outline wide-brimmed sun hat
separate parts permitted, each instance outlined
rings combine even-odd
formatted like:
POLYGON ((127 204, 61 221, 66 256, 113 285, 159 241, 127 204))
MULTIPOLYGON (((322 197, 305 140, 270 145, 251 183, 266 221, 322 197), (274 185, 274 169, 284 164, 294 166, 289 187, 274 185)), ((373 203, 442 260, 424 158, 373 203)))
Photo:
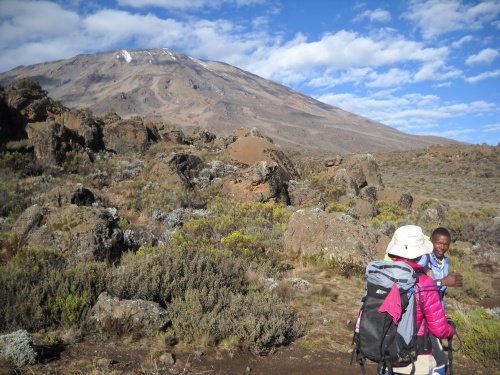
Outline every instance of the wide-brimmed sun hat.
POLYGON ((408 259, 414 259, 426 254, 433 252, 433 243, 425 239, 421 227, 414 225, 407 225, 401 227, 396 230, 393 237, 386 250, 386 253, 408 259))

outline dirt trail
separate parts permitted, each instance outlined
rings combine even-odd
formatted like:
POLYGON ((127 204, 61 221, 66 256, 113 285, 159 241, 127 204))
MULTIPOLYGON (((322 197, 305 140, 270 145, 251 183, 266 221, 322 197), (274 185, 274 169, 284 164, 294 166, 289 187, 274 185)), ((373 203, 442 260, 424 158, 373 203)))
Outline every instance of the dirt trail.
MULTIPOLYGON (((216 348, 204 351, 172 349, 172 353, 176 356, 176 362, 174 366, 163 365, 157 360, 153 359, 151 348, 144 343, 129 343, 112 341, 104 342, 96 342, 97 338, 93 337, 65 348, 57 356, 43 364, 29 367, 23 374, 65 374, 72 373, 85 374, 89 373, 98 374, 132 374, 136 375, 155 374, 186 374, 235 375, 239 374, 254 375, 334 375, 361 374, 361 368, 355 363, 350 366, 350 353, 321 349, 307 348, 301 340, 287 347, 281 348, 275 353, 264 357, 255 356, 247 351, 239 351, 216 348)), ((454 375, 483 375, 487 374, 500 375, 500 370, 489 370, 479 367, 457 353, 454 365, 454 375)), ((367 365, 367 375, 376 375, 376 365, 370 362, 367 365)))

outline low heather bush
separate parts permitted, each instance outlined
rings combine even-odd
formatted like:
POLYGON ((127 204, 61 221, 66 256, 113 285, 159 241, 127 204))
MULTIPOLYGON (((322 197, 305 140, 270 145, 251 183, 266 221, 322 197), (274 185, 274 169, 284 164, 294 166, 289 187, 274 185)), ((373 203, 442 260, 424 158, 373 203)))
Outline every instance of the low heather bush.
POLYGON ((233 293, 227 288, 214 290, 200 290, 188 289, 183 297, 174 298, 170 306, 175 331, 187 342, 196 344, 198 339, 208 333, 213 343, 219 343, 228 338, 235 340, 241 345, 248 347, 251 352, 261 355, 268 353, 277 347, 289 343, 303 333, 303 328, 295 313, 284 305, 279 303, 269 295, 260 293, 240 294, 233 293))
POLYGON ((6 335, 0 336, 0 353, 12 362, 17 367, 21 367, 28 364, 32 364, 36 363, 36 352, 33 347, 33 337, 25 330, 20 330, 6 335))
POLYGON ((0 304, 0 316, 5 318, 0 320, 0 331, 9 331, 22 328, 32 331, 56 327, 60 325, 79 326, 84 323, 90 309, 95 302, 100 292, 104 290, 104 279, 106 268, 105 263, 92 263, 80 264, 73 268, 68 268, 64 259, 52 250, 42 248, 30 249, 22 248, 12 259, 5 264, 0 265, 0 300, 4 303, 0 304))

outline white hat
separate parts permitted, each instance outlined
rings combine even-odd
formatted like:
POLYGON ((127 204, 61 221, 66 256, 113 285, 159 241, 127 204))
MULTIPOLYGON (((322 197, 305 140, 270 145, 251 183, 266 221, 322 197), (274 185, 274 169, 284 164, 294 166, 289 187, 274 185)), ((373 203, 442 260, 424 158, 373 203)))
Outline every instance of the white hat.
POLYGON ((387 248, 386 253, 408 259, 414 259, 426 254, 433 252, 433 245, 431 241, 425 240, 422 230, 419 226, 413 225, 407 225, 401 227, 396 230, 392 239, 387 248))

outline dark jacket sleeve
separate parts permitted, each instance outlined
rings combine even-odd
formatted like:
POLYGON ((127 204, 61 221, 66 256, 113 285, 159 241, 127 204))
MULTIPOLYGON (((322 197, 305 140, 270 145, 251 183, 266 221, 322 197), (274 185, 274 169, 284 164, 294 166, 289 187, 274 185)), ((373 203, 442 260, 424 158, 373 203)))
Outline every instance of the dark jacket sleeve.
MULTIPOLYGON (((448 322, 440 300, 437 288, 434 281, 431 278, 424 274, 419 276, 419 280, 417 284, 416 298, 417 320, 417 327, 424 318, 427 322, 428 331, 435 336, 440 339, 452 337, 454 333, 454 329, 448 322), (423 313, 421 308, 420 299, 422 301, 423 313)), ((420 336, 424 335, 424 324, 421 324, 418 334, 420 336)))

